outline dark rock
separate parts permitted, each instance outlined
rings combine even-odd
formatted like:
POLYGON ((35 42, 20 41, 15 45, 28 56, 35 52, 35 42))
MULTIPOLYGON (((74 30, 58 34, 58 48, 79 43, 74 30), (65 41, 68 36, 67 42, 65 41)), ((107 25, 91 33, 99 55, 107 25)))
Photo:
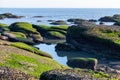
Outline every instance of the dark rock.
POLYGON ((69 22, 78 22, 87 21, 85 19, 73 18, 66 20, 69 22))
MULTIPOLYGON (((96 79, 94 78, 93 78, 90 76, 83 74, 80 73, 82 72, 78 69, 79 70, 75 69, 67 69, 65 70, 54 70, 46 72, 45 72, 41 75, 40 80, 87 80, 96 79)), ((98 80, 99 80, 99 79, 98 78, 98 80)))
POLYGON ((33 18, 43 18, 45 16, 33 16, 33 18))
POLYGON ((21 18, 25 16, 18 16, 11 13, 3 13, 5 14, 0 14, 0 19, 11 18, 21 18))
POLYGON ((41 22, 41 20, 37 20, 37 22, 41 22))
POLYGON ((103 25, 104 25, 104 22, 101 22, 98 24, 103 25))
MULTIPOLYGON (((97 25, 87 22, 82 22, 81 24, 72 26, 68 28, 67 34, 66 37, 67 43, 70 44, 74 45, 74 47, 78 47, 83 49, 89 53, 93 53, 98 54, 98 51, 101 55, 108 56, 110 57, 111 55, 112 57, 120 59, 120 55, 119 54, 120 48, 119 43, 116 43, 115 38, 118 39, 119 39, 117 35, 119 34, 119 30, 120 30, 119 26, 111 26, 101 25, 97 25), (117 36, 114 36, 114 37, 109 35, 109 38, 108 35, 110 33, 111 33, 117 36), (104 37, 103 35, 104 33, 104 37), (115 34, 114 33, 115 31, 115 34)), ((78 50, 80 49, 75 48, 78 50)))
POLYGON ((55 20, 48 20, 48 22, 55 22, 55 20))
POLYGON ((68 51, 75 50, 74 46, 71 45, 66 43, 58 43, 55 47, 56 50, 64 51, 68 51))
POLYGON ((91 22, 97 22, 97 20, 91 19, 87 21, 91 22))
POLYGON ((67 65, 68 63, 68 66, 75 68, 82 68, 87 69, 96 70, 97 65, 98 63, 97 59, 93 58, 83 58, 79 57, 77 58, 73 58, 69 60, 68 59, 67 65))
POLYGON ((106 16, 101 18, 100 17, 99 21, 106 22, 115 22, 114 18, 110 16, 106 16))
POLYGON ((67 23, 65 21, 59 20, 51 23, 49 24, 58 25, 67 25, 67 23))

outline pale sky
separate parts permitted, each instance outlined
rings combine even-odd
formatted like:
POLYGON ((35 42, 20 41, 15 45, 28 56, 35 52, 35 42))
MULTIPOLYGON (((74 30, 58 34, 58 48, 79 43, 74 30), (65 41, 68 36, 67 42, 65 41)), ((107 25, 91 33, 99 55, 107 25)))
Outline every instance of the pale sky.
POLYGON ((3 7, 8 8, 120 8, 120 0, 0 0, 0 8, 5 8, 3 7))

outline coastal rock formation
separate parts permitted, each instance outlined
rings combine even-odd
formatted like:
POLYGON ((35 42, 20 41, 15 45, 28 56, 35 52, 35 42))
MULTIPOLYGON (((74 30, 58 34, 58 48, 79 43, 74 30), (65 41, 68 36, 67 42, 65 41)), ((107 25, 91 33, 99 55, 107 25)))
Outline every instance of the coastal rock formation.
POLYGON ((60 20, 56 21, 55 21, 49 24, 58 25, 66 25, 68 24, 64 21, 60 20))
POLYGON ((33 25, 33 26, 44 38, 49 39, 65 39, 66 37, 67 30, 68 26, 52 26, 38 25, 33 25))
POLYGON ((98 63, 97 59, 93 58, 83 58, 79 57, 77 58, 73 58, 69 60, 68 59, 67 65, 68 63, 68 66, 75 68, 80 68, 87 69, 96 70, 97 65, 98 63))
POLYGON ((17 22, 12 24, 9 26, 10 31, 11 30, 12 31, 24 33, 27 37, 37 43, 43 41, 43 39, 39 32, 34 28, 33 28, 32 24, 25 22, 17 22))
POLYGON ((40 80, 92 80, 90 79, 95 80, 97 79, 98 80, 106 80, 110 77, 106 75, 107 74, 96 72, 95 74, 94 71, 87 70, 83 70, 79 69, 75 68, 77 69, 73 69, 59 70, 53 70, 45 72, 41 75, 40 80), (98 77, 94 75, 97 75, 99 75, 99 77, 101 76, 101 78, 98 78, 98 77), (94 74, 93 76, 93 72, 94 74))
POLYGON ((116 22, 120 21, 120 14, 116 14, 112 16, 108 16, 102 17, 98 20, 100 21, 105 22, 116 22))
POLYGON ((11 68, 5 67, 0 67, 0 80, 9 80, 7 79, 12 80, 27 80, 32 79, 37 80, 35 78, 25 73, 11 68))
POLYGON ((5 14, 0 14, 0 19, 11 18, 21 18, 25 16, 18 16, 11 13, 3 13, 5 14))
POLYGON ((102 54, 103 55, 110 56, 120 59, 119 50, 120 52, 120 42, 119 44, 120 39, 119 37, 120 33, 119 30, 120 32, 120 27, 118 26, 111 26, 97 25, 89 23, 85 24, 86 22, 84 23, 83 21, 83 23, 78 25, 69 27, 67 33, 67 43, 70 44, 74 45, 74 46, 82 48, 80 50, 86 51, 90 53, 102 54))

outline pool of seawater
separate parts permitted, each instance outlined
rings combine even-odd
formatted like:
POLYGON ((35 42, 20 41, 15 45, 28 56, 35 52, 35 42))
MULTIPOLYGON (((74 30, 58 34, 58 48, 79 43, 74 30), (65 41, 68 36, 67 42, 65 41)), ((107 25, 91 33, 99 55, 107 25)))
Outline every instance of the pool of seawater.
POLYGON ((97 58, 99 63, 99 65, 106 65, 111 62, 115 61, 116 63, 116 60, 110 58, 106 58, 105 56, 98 54, 94 54, 81 51, 56 51, 55 48, 56 44, 49 44, 51 45, 45 44, 41 44, 37 45, 34 45, 37 47, 41 50, 48 53, 52 55, 54 60, 60 63, 60 64, 67 65, 67 61, 72 58, 78 57, 91 58, 97 58))

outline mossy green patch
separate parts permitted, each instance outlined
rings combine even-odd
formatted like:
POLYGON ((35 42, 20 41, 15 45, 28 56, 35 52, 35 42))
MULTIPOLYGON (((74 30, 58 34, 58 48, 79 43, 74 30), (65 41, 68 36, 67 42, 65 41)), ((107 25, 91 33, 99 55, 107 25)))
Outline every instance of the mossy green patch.
POLYGON ((31 57, 22 55, 16 53, 12 53, 5 59, 4 60, 5 62, 4 63, 0 63, 0 66, 4 66, 19 70, 20 70, 26 73, 36 77, 39 78, 42 73, 43 72, 54 69, 58 69, 62 68, 59 64, 54 61, 49 59, 50 58, 47 59, 46 57, 45 59, 42 57, 38 57, 42 59, 35 58, 37 59, 31 57))
POLYGON ((11 43, 12 46, 20 48, 34 53, 42 56, 51 58, 53 57, 49 54, 45 52, 39 50, 31 46, 24 43, 19 42, 18 42, 11 43))
POLYGON ((32 24, 25 22, 17 22, 12 24, 9 26, 9 27, 11 31, 23 32, 30 33, 36 33, 37 32, 36 29, 35 30, 32 26, 32 24))
POLYGON ((37 29, 37 31, 41 33, 42 36, 48 38, 52 37, 57 38, 65 38, 67 32, 68 26, 53 26, 39 25, 33 25, 33 27, 37 29), (47 33, 47 34, 46 35, 46 33, 47 33))

